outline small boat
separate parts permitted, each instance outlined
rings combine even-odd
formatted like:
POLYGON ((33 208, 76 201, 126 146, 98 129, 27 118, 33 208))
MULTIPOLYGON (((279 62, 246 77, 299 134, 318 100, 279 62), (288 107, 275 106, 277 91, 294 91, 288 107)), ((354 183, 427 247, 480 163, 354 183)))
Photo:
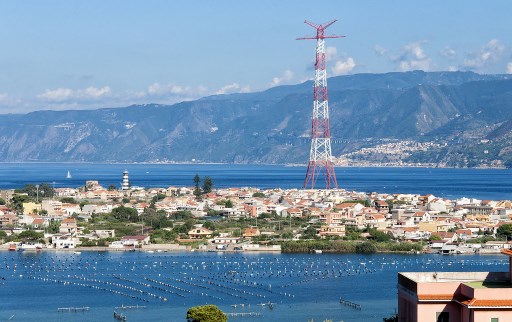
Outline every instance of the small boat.
POLYGON ((72 178, 70 171, 68 170, 66 178, 70 179, 71 178, 72 178))
POLYGON ((322 254, 322 250, 314 250, 315 254, 322 254))
POLYGON ((78 255, 82 253, 79 251, 75 251, 72 253, 77 254, 78 254, 78 255))
POLYGON ((14 244, 11 244, 9 245, 9 249, 7 250, 12 251, 16 251, 17 247, 16 244, 12 243, 14 244))

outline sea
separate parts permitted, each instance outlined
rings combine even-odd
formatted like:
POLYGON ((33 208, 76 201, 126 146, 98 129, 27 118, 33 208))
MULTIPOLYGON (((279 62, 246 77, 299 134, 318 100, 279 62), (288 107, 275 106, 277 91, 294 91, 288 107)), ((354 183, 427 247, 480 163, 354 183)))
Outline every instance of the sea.
POLYGON ((70 251, 14 252, 2 251, 0 255, 0 321, 115 321, 113 313, 126 317, 126 321, 185 321, 188 308, 199 305, 213 304, 230 315, 228 321, 330 321, 359 322, 380 321, 397 311, 397 273, 417 271, 508 271, 508 257, 501 255, 447 255, 425 254, 418 255, 380 254, 363 255, 355 254, 297 254, 265 253, 185 252, 93 252, 83 251, 76 253, 70 251))
MULTIPOLYGON (((128 321, 185 321, 188 307, 213 303, 229 315, 229 321, 333 321, 354 322, 381 321, 395 312, 397 307, 397 273, 411 271, 508 271, 508 258, 502 255, 372 254, 302 254, 256 253, 138 251, 134 252, 52 251, 38 252, 0 252, 0 321, 115 321, 114 312, 128 321), (355 303, 355 307, 342 303, 355 303)), ((201 164, 109 164, 73 163, 1 163, 0 168, 0 189, 20 188, 27 184, 49 183, 55 187, 83 187, 86 180, 96 180, 106 187, 112 184, 120 187, 123 170, 129 170, 130 184, 145 187, 192 186, 195 175, 212 177, 215 187, 302 188, 306 168, 297 166, 201 164), (72 178, 66 178, 69 170, 72 178)), ((339 167, 335 170, 340 188, 365 192, 432 194, 447 198, 512 199, 511 170, 483 169, 389 168, 362 168, 339 167)))
MULTIPOLYGON (((56 187, 77 187, 84 186, 86 180, 96 180, 105 187, 112 185, 121 188, 123 170, 128 170, 131 186, 147 187, 194 186, 193 178, 197 174, 202 178, 208 176, 213 179, 214 187, 222 188, 231 187, 252 187, 264 189, 278 188, 287 189, 302 189, 306 170, 305 166, 210 164, 118 164, 96 163, 0 163, 0 189, 20 188, 28 184, 48 183, 56 187), (69 170, 72 178, 66 178, 69 170)), ((482 199, 505 200, 512 199, 512 169, 475 169, 429 168, 347 167, 335 167, 339 187, 350 191, 392 193, 432 194, 438 197, 454 199, 464 197, 482 199)), ((322 177, 317 180, 317 187, 321 188, 322 177)))

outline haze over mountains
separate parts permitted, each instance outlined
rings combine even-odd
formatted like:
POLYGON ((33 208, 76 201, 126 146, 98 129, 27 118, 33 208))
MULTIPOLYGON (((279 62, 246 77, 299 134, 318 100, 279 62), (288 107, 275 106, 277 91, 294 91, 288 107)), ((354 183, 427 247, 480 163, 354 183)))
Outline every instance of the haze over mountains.
MULTIPOLYGON (((20 115, 0 115, 0 161, 9 162, 35 161, 154 162, 160 161, 191 162, 258 163, 306 163, 309 155, 313 85, 311 81, 296 85, 275 87, 263 92, 212 96, 168 106, 155 104, 93 110, 41 111, 20 115)), ((328 80, 331 129, 333 154, 340 164, 432 165, 464 167, 512 165, 512 77, 508 75, 481 75, 470 72, 415 72, 368 74, 333 77, 328 80)))

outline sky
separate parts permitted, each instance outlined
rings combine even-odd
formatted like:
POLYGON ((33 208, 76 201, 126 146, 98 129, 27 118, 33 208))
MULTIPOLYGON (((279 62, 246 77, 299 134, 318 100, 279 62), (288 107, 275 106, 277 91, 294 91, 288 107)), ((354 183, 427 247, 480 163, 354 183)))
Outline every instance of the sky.
POLYGON ((306 19, 318 24, 337 19, 325 32, 331 35, 343 35, 347 38, 325 40, 328 77, 360 73, 380 73, 415 70, 434 71, 471 71, 487 74, 512 73, 512 18, 512 1, 508 0, 417 0, 329 0, 180 0, 26 0, 20 1, 0 0, 0 114, 28 112, 38 110, 90 109, 152 103, 169 104, 216 94, 261 91, 278 85, 297 84, 312 78, 315 53, 315 40, 296 41, 298 37, 315 35, 315 30, 304 23, 306 19))

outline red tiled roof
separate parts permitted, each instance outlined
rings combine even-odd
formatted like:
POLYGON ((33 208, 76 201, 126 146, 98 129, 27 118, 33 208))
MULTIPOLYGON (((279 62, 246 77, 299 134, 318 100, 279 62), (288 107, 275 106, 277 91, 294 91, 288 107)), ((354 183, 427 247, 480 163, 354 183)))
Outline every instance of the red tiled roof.
POLYGON ((450 301, 454 299, 454 295, 452 294, 418 294, 418 300, 422 301, 437 300, 441 300, 450 301))
POLYGON ((512 306, 512 300, 508 299, 509 300, 484 300, 474 299, 468 304, 471 306, 491 307, 504 307, 504 306, 508 307, 512 306))

